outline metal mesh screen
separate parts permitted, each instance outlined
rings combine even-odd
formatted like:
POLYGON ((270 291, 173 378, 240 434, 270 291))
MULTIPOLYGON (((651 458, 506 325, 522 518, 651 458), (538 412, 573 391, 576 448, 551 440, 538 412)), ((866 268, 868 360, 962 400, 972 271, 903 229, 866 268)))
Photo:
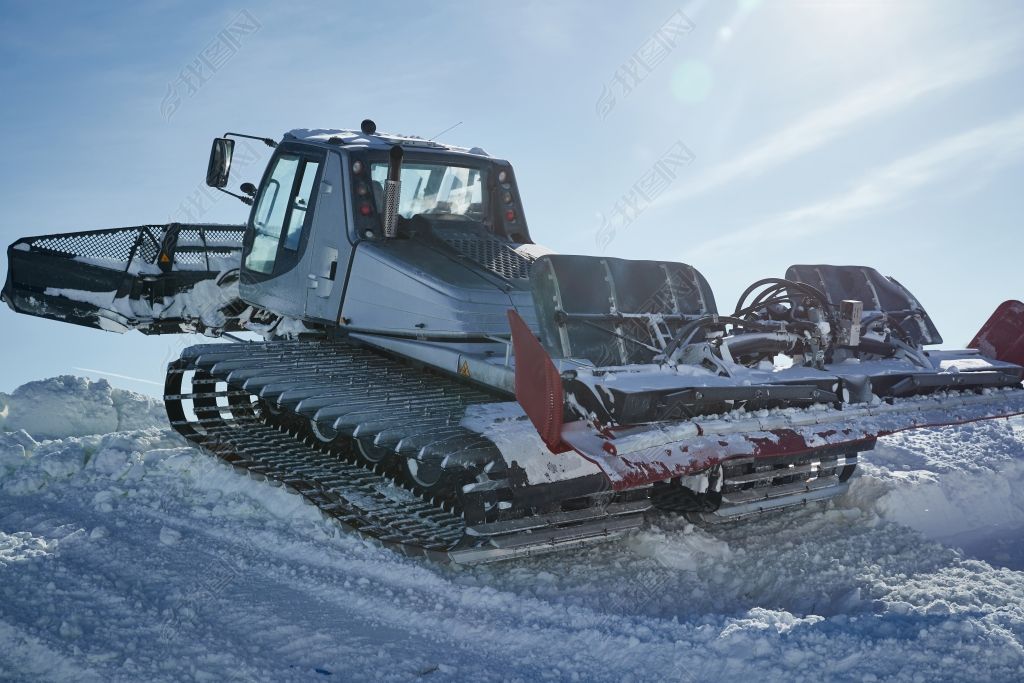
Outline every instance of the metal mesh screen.
POLYGON ((31 242, 31 248, 55 252, 77 257, 104 259, 126 262, 131 258, 133 250, 140 239, 151 241, 156 240, 157 250, 164 234, 161 226, 144 226, 141 227, 78 233, 41 237, 31 242))
POLYGON ((507 243, 492 237, 484 236, 474 232, 445 230, 440 237, 446 244, 467 258, 506 280, 528 279, 533 260, 517 252, 507 243))
POLYGON ((207 257, 225 257, 236 253, 242 249, 244 234, 244 229, 240 226, 219 226, 215 227, 201 226, 182 226, 178 233, 175 255, 175 262, 185 264, 201 264, 206 262, 207 257))
POLYGON ((228 256, 241 250, 244 236, 244 226, 210 225, 149 225, 43 236, 32 239, 29 243, 30 250, 62 254, 78 258, 106 260, 122 263, 133 261, 155 264, 170 233, 176 233, 177 243, 173 250, 175 261, 184 264, 202 264, 210 256, 228 256))
POLYGON ((400 181, 386 180, 385 185, 384 210, 384 217, 385 221, 384 230, 385 237, 390 238, 395 237, 397 230, 397 214, 400 197, 401 185, 400 181))

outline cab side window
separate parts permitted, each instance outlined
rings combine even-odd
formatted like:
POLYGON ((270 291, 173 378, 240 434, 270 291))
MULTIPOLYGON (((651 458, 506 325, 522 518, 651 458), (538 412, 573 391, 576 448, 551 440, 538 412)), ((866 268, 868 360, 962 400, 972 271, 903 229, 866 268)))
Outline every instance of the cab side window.
POLYGON ((319 160, 292 153, 282 153, 276 159, 272 170, 260 193, 253 220, 254 233, 251 247, 245 259, 245 268, 265 275, 273 273, 282 251, 297 252, 305 226, 311 218, 309 211, 320 164, 319 160))
POLYGON ((288 227, 284 242, 284 248, 293 251, 297 251, 301 237, 303 228, 307 219, 307 212, 312 199, 313 186, 319 169, 319 162, 310 160, 304 160, 299 168, 298 190, 292 204, 288 227))

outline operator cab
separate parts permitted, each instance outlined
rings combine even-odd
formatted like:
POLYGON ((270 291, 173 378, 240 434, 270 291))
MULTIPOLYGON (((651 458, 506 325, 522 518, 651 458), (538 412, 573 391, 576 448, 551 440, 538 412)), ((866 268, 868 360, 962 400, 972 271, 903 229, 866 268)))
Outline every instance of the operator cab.
MULTIPOLYGON (((510 290, 528 291, 528 271, 532 258, 517 249, 532 244, 511 165, 476 148, 461 148, 413 137, 379 134, 368 120, 360 131, 294 129, 278 143, 252 199, 236 195, 252 204, 244 242, 239 294, 246 302, 311 324, 333 326, 352 324, 356 330, 422 335, 427 328, 444 335, 470 336, 505 331, 504 311, 528 303, 510 290), (424 292, 434 293, 422 301, 423 309, 440 312, 440 321, 393 309, 398 300, 424 299, 424 292), (379 314, 366 305, 377 295, 386 297, 394 289, 395 305, 377 303, 379 314)), ((211 156, 208 184, 224 188, 230 168, 230 139, 218 138, 211 156)))

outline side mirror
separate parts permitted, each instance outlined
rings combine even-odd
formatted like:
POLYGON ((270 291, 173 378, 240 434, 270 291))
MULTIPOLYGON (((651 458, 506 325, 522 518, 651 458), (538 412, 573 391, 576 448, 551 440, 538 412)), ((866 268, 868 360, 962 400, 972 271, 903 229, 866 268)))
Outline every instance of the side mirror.
POLYGON ((208 186, 216 188, 224 188, 228 182, 233 151, 234 141, 227 138, 214 138, 210 154, 206 180, 208 186))
POLYGON ((240 185, 240 190, 245 194, 253 198, 256 195, 257 189, 255 185, 251 182, 247 182, 240 185))

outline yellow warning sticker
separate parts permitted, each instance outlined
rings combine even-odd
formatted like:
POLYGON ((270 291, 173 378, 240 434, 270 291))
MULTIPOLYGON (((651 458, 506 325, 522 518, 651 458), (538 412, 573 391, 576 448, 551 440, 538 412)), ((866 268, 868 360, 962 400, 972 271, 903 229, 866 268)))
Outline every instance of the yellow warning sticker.
POLYGON ((470 371, 468 363, 469 362, 464 359, 460 361, 458 368, 458 374, 461 376, 470 377, 470 371))

